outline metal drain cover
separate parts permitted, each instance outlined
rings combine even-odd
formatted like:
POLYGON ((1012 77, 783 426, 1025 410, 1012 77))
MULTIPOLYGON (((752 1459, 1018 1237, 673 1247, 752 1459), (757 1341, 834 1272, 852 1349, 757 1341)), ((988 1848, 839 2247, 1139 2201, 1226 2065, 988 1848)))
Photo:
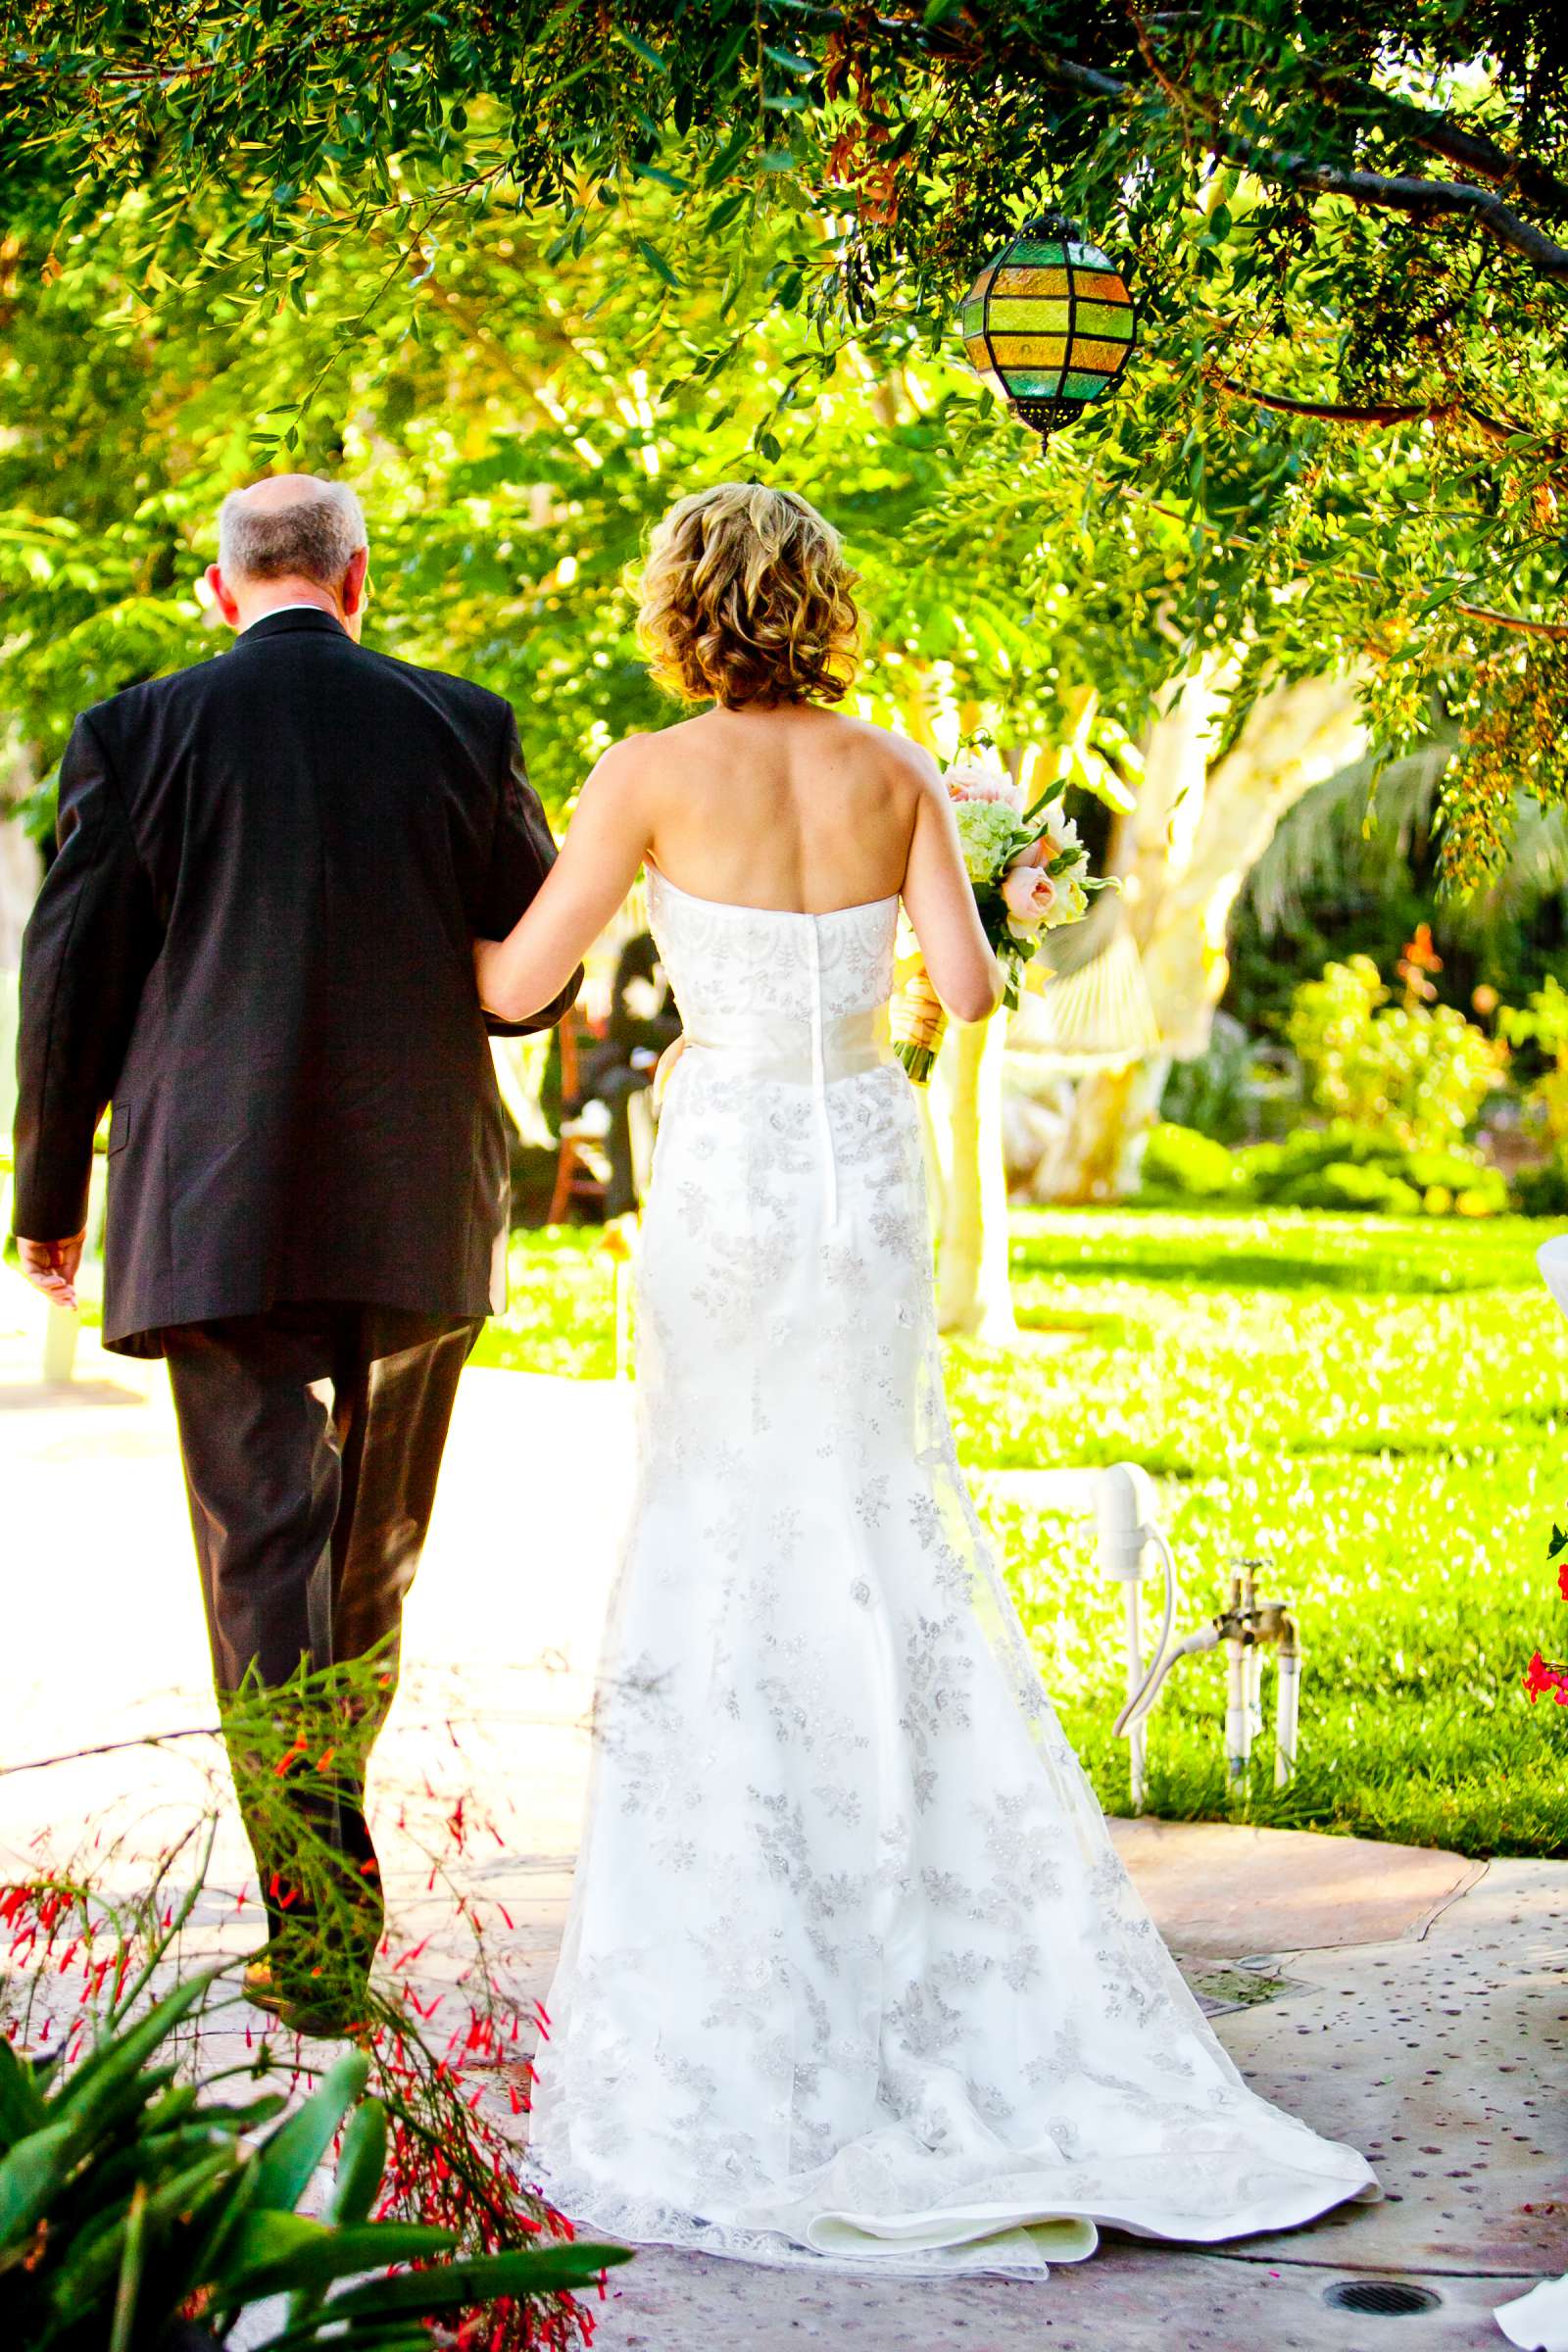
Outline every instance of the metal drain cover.
POLYGON ((1363 2278, 1337 2281, 1325 2288, 1322 2299, 1329 2307, 1368 2316, 1404 2316, 1428 2312, 1440 2307, 1442 2298, 1438 2293, 1415 2282, 1396 2279, 1363 2278))

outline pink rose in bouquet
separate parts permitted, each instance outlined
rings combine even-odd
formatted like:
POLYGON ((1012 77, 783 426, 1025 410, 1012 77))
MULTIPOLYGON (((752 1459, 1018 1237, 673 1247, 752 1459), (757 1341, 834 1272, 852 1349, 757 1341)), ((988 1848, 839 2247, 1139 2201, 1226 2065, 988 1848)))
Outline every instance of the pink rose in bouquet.
POLYGON ((1005 872, 1001 879, 1001 894, 1007 909, 1010 930, 1034 930, 1048 923, 1058 900, 1058 886, 1047 867, 1054 852, 1049 841, 1042 840, 1031 845, 1005 872))
POLYGON ((996 804, 1009 808, 1021 817, 1025 808, 1025 796, 1021 786, 1003 773, 973 764, 956 764, 948 770, 945 780, 951 797, 955 802, 974 804, 996 804))

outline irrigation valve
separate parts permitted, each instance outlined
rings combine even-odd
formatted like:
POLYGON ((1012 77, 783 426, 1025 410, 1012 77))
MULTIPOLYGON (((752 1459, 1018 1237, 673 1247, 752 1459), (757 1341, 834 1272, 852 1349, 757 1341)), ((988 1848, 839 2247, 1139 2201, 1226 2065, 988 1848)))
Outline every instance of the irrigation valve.
POLYGON ((1228 1776, 1233 1787, 1246 1782, 1253 1743, 1261 1730, 1261 1684, 1264 1650, 1273 1649, 1276 1659, 1275 1786, 1284 1787, 1295 1770, 1298 1755, 1301 1655, 1298 1626, 1287 1601, 1257 1598, 1256 1574, 1266 1563, 1250 1558, 1233 1563, 1227 1606, 1206 1624, 1173 1644, 1170 1638, 1178 1592, 1176 1568, 1168 1544, 1152 1516, 1152 1488, 1137 1465, 1119 1464, 1102 1474, 1098 1492, 1099 1565, 1102 1578, 1123 1583, 1126 1599, 1127 1697, 1113 1730, 1129 1740, 1131 1789, 1135 1811, 1142 1809, 1145 1788, 1145 1731, 1149 1715, 1171 1669, 1184 1657, 1225 1647, 1227 1672, 1226 1753, 1228 1776), (1144 1672, 1141 1659, 1140 1586, 1152 1550, 1163 1564, 1165 1589, 1161 1630, 1151 1666, 1144 1672))
POLYGON ((1275 1786, 1284 1787, 1295 1768, 1298 1746, 1301 1654, 1297 1625, 1286 1601, 1257 1599, 1255 1578, 1264 1561, 1248 1558, 1233 1564, 1228 1607, 1213 1623, 1217 1639, 1224 1642, 1227 1657, 1226 1753, 1229 1778, 1234 1785, 1246 1781, 1253 1740, 1261 1731, 1261 1678, 1265 1646, 1277 1650, 1275 1786))

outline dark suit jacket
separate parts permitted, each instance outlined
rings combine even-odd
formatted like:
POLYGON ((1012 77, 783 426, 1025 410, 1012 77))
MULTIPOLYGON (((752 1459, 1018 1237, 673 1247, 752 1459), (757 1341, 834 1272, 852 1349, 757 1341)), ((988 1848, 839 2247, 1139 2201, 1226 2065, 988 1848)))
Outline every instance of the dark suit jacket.
MULTIPOLYGON (((78 718, 61 768, 60 848, 27 928, 23 954, 15 1230, 37 1241, 67 1238, 83 1227, 94 1131, 112 1099, 104 1342, 128 1353, 161 1353, 163 1328, 265 1310, 291 1298, 354 1300, 445 1316, 483 1315, 492 1305, 507 1225, 509 1154, 470 956, 472 939, 505 934, 533 898, 556 854, 539 803, 525 779, 511 709, 482 688, 359 648, 328 614, 302 608, 264 617, 218 659, 124 692, 78 718)), ((575 981, 524 1029, 553 1024, 576 997, 575 981)))

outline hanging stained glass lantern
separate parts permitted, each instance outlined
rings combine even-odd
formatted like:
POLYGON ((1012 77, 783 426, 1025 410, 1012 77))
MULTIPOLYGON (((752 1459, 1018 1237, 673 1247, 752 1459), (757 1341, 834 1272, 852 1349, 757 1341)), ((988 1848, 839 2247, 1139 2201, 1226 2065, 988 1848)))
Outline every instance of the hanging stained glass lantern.
POLYGON ((1027 224, 980 272, 962 306, 959 322, 969 360, 982 380, 1045 440, 1053 430, 1076 420, 1087 403, 1106 391, 1122 373, 1136 345, 1137 313, 1122 277, 1105 254, 1085 238, 1077 223, 1060 215, 1047 215, 1027 224))

